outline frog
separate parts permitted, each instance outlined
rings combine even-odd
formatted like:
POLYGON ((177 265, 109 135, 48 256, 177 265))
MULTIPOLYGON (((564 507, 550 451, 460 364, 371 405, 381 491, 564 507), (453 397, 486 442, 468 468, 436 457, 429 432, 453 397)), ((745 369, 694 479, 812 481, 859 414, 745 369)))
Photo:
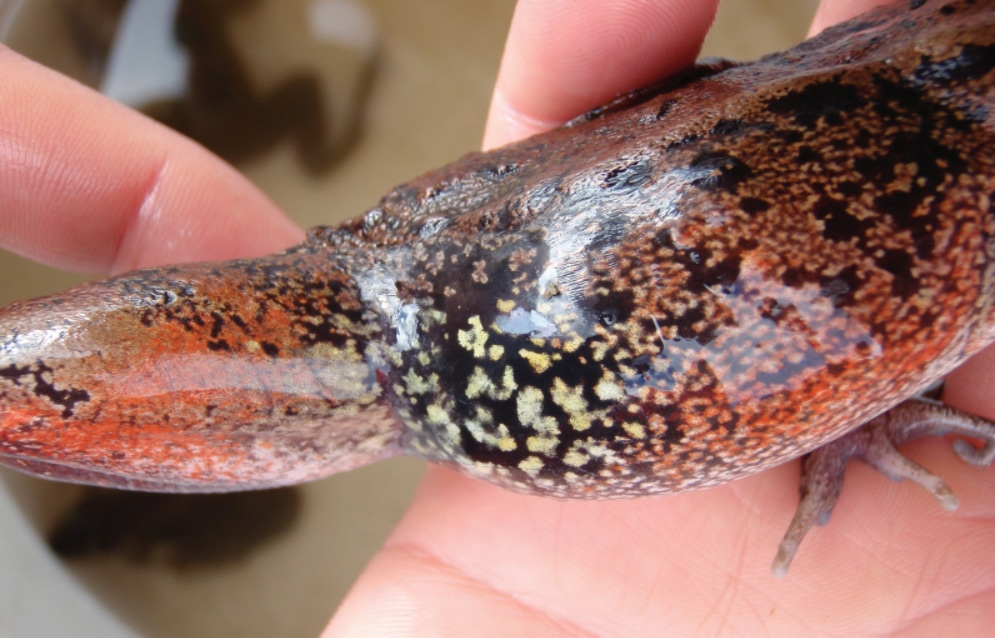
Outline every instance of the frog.
POLYGON ((709 488, 803 457, 799 508, 775 556, 772 572, 783 576, 809 528, 826 522, 838 498, 848 460, 863 459, 893 479, 912 479, 950 510, 958 503, 947 484, 898 452, 896 446, 921 435, 960 434, 952 449, 965 461, 986 467, 995 459, 995 425, 919 395, 995 338, 995 221, 991 200, 995 178, 995 28, 988 3, 973 0, 913 0, 870 11, 778 54, 745 64, 713 60, 622 96, 547 133, 457 161, 396 187, 365 213, 336 227, 314 227, 303 243, 268 257, 148 268, 0 309, 0 463, 40 477, 127 489, 185 493, 259 489, 313 480, 400 454, 413 455, 515 491, 563 499, 639 498, 709 488))

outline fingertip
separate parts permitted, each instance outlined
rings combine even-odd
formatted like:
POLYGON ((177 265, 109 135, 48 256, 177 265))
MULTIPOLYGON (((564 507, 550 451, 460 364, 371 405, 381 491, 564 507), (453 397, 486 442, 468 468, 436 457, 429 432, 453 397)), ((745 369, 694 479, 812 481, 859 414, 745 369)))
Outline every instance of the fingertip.
POLYGON ((830 26, 857 16, 876 6, 890 4, 889 0, 821 0, 818 7, 808 34, 810 38, 830 26))
POLYGON ((154 265, 202 260, 260 256, 299 242, 304 232, 251 183, 234 169, 203 150, 183 157, 165 159, 156 169, 131 208, 108 270, 113 273, 154 265))
POLYGON ((995 418, 995 398, 990 390, 995 386, 995 344, 984 349, 965 362, 947 376, 943 392, 944 402, 973 414, 989 418, 995 418))
POLYGON ((550 119, 541 119, 530 116, 518 109, 514 105, 504 93, 500 86, 495 88, 491 99, 488 116, 488 123, 485 130, 482 146, 484 150, 495 148, 514 142, 551 129, 561 124, 562 120, 550 119))
POLYGON ((715 14, 717 0, 627 0, 610 3, 569 0, 522 0, 516 8, 500 69, 485 136, 485 146, 492 146, 544 130, 608 101, 617 95, 667 76, 692 64, 715 14))
POLYGON ((301 233, 270 200, 231 167, 190 140, 9 49, 0 50, 0 150, 0 245, 14 252, 62 268, 86 272, 117 271, 161 263, 262 254, 300 239, 301 233))

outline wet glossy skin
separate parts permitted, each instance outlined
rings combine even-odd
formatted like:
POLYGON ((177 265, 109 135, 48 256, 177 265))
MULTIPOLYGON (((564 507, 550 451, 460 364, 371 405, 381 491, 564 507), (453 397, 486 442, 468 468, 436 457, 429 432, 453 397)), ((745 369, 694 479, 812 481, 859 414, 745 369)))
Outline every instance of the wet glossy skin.
POLYGON ((995 185, 995 19, 990 2, 902 2, 835 28, 793 50, 748 65, 703 67, 621 99, 558 130, 489 153, 473 155, 397 188, 365 215, 337 229, 315 229, 304 244, 269 258, 143 271, 10 307, 0 315, 0 461, 19 469, 80 482, 180 491, 258 487, 311 479, 406 451, 514 489, 568 498, 613 498, 650 495, 715 485, 790 460, 822 446, 921 390, 995 337, 991 305, 995 226, 990 197, 995 185))

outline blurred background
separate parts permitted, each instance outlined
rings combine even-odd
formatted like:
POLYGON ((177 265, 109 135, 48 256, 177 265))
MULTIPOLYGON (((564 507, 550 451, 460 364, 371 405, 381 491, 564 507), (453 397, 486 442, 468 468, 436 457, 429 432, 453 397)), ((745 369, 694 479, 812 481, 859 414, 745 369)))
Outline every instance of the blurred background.
MULTIPOLYGON (((304 227, 332 223, 363 213, 389 188, 479 147, 489 98, 514 4, 513 0, 422 0, 403 4, 386 0, 0 0, 0 38, 13 48, 175 127, 233 163, 304 227)), ((108 494, 36 480, 0 469, 0 635, 15 637, 70 633, 76 636, 316 636, 403 511, 422 473, 419 461, 398 459, 298 488, 219 500, 108 494)), ((701 55, 748 59, 793 45, 803 38, 817 1, 725 0, 701 55)), ((0 251, 0 303, 58 291, 81 279, 0 251)))

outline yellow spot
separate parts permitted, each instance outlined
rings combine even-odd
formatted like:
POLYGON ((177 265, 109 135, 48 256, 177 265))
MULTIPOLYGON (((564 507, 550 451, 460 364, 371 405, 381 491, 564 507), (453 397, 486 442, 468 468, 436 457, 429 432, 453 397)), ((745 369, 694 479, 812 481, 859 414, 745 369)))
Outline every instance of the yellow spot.
POLYGON ((554 379, 551 390, 551 394, 553 401, 567 412, 572 414, 578 412, 586 411, 588 406, 582 395, 583 390, 580 386, 574 387, 568 386, 560 377, 554 379))
POLYGON ((516 450, 518 444, 511 436, 508 427, 504 424, 499 424, 494 430, 487 427, 493 423, 493 412, 489 409, 479 406, 476 409, 476 420, 467 420, 464 425, 466 429, 473 437, 477 441, 505 452, 516 450))
POLYGON ((527 439, 526 444, 529 451, 535 453, 540 453, 547 456, 551 456, 555 453, 555 449, 559 440, 555 437, 543 436, 532 436, 527 439))
POLYGON ((482 260, 473 262, 472 264, 474 268, 471 274, 471 279, 476 283, 482 285, 487 284, 489 279, 484 269, 486 266, 486 262, 482 260))
POLYGON ((413 394, 425 394, 433 392, 437 390, 439 386, 439 379, 437 373, 432 373, 427 379, 415 373, 414 370, 409 370, 403 379, 409 392, 413 394))
POLYGON ((493 384, 482 368, 480 366, 476 366, 470 376, 467 383, 465 394, 468 399, 475 399, 491 389, 493 384))
POLYGON ((517 384, 514 378, 514 370, 509 366, 505 366, 502 378, 501 390, 499 392, 496 387, 490 396, 496 400, 503 401, 510 399, 513 393, 517 388, 517 384))
POLYGON ((505 349, 503 346, 495 344, 488 348, 488 354, 489 358, 493 361, 497 361, 503 356, 505 349))
POLYGON ((500 388, 496 386, 482 367, 476 365, 467 382, 465 393, 466 397, 472 400, 484 395, 499 401, 505 401, 510 398, 517 386, 514 380, 513 371, 510 367, 505 367, 500 388))
POLYGON ((587 463, 590 459, 590 456, 578 450, 571 450, 564 456, 563 461, 565 464, 573 467, 580 467, 587 463))
POLYGON ((357 362, 362 361, 362 357, 357 350, 355 341, 349 338, 344 347, 339 348, 326 343, 319 343, 307 349, 307 359, 323 359, 335 361, 340 361, 357 362))
POLYGON ((448 413, 436 404, 431 404, 427 406, 426 415, 430 422, 437 425, 445 425, 451 423, 448 413))
POLYGON ((618 368, 620 374, 624 377, 634 377, 639 374, 636 369, 624 364, 619 364, 618 368))
POLYGON ((592 345, 592 356, 595 361, 600 362, 604 360, 608 353, 608 349, 611 348, 609 344, 602 342, 597 342, 592 345))
POLYGON ((539 471, 543 468, 543 461, 539 458, 534 456, 530 456, 518 463, 518 468, 533 478, 538 475, 539 471))
POLYGON ((596 396, 603 401, 622 401, 626 396, 623 384, 617 381, 606 371, 594 389, 596 396))
POLYGON ((450 444, 446 447, 453 449, 457 446, 461 438, 461 431, 458 425, 450 421, 445 424, 446 435, 446 441, 450 444))
POLYGON ((436 325, 445 323, 447 316, 445 312, 437 310, 431 310, 427 311, 423 311, 420 315, 423 324, 427 326, 436 325))
POLYGON ((645 428, 641 424, 633 422, 623 422, 623 430, 631 437, 635 439, 644 439, 646 436, 645 428))
POLYGON ((584 442, 584 446, 590 455, 597 458, 611 458, 614 456, 610 449, 603 443, 592 439, 589 439, 584 442))
POLYGON ((559 429, 556 421, 553 417, 543 415, 544 396, 540 390, 532 386, 528 386, 518 393, 516 404, 517 414, 521 423, 533 429, 541 434, 559 434, 559 429))
POLYGON ((485 442, 488 437, 488 433, 483 428, 479 422, 469 420, 464 423, 466 429, 477 442, 485 442))
POLYGON ((562 346, 562 350, 567 353, 572 353, 576 351, 583 343, 583 339, 579 338, 573 338, 564 342, 562 346))
POLYGON ((501 312, 506 314, 511 312, 515 308, 515 304, 514 300, 499 299, 496 304, 497 309, 501 312))
POLYGON ((530 425, 537 421, 542 416, 543 400, 543 395, 540 389, 530 386, 526 386, 519 394, 517 398, 517 412, 519 420, 524 424, 530 425))
POLYGON ((541 374, 550 368, 552 364, 552 362, 548 354, 538 353, 524 349, 519 349, 519 355, 528 361, 530 365, 537 374, 541 374))
POLYGON ((558 376, 554 381, 550 390, 551 397, 556 404, 563 408, 570 418, 571 426, 578 431, 583 431, 591 428, 592 417, 588 411, 588 405, 582 394, 584 390, 580 386, 571 388, 558 376))
POLYGON ((251 353, 256 353, 261 351, 261 346, 257 341, 253 340, 248 340, 250 341, 246 341, 244 345, 245 349, 251 353))
POLYGON ((469 330, 458 330, 457 335, 459 344, 464 348, 471 351, 475 357, 481 358, 485 356, 485 351, 484 346, 488 338, 488 334, 483 328, 482 323, 479 316, 475 316, 469 318, 468 322, 471 327, 469 330))

